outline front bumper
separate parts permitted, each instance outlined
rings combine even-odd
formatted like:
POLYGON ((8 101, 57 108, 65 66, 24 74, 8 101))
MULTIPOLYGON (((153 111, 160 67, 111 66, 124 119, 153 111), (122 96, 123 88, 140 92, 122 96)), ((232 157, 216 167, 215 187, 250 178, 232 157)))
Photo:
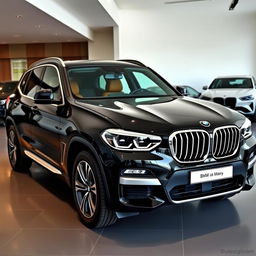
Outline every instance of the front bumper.
POLYGON ((161 205, 170 203, 177 204, 198 200, 206 199, 226 195, 232 195, 238 193, 243 190, 250 190, 253 186, 255 182, 253 171, 256 160, 256 139, 251 137, 241 146, 239 154, 236 158, 226 161, 218 161, 205 163, 197 166, 179 166, 170 156, 157 153, 153 153, 162 158, 161 160, 133 161, 133 164, 121 169, 121 174, 119 178, 119 201, 123 205, 130 208, 145 209, 150 209, 155 208, 161 205), (190 176, 192 171, 205 170, 215 168, 220 168, 226 166, 233 166, 233 177, 228 179, 219 180, 195 184, 190 184, 190 176), (126 168, 131 169, 146 170, 146 175, 125 175, 126 168))
POLYGON ((249 100, 243 101, 238 98, 232 97, 223 98, 221 97, 210 98, 209 100, 222 105, 228 107, 237 111, 243 114, 243 115, 250 116, 254 115, 255 111, 255 100, 249 100))

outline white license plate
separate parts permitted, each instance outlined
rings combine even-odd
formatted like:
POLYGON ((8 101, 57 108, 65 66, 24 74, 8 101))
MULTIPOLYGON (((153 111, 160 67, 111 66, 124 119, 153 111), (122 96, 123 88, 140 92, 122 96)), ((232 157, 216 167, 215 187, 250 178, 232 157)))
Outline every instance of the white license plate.
POLYGON ((199 171, 195 171, 191 172, 190 184, 194 184, 208 182, 218 180, 230 178, 234 177, 233 176, 233 166, 229 166, 225 167, 222 167, 218 168, 210 169, 199 171))

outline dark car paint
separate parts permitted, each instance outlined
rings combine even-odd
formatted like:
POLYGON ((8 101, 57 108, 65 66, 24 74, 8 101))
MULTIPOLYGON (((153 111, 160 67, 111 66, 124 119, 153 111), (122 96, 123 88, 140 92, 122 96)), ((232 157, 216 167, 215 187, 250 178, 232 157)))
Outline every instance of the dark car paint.
MULTIPOLYGON (((135 66, 125 62, 86 62, 82 61, 72 62, 65 62, 65 68, 58 62, 51 60, 44 60, 34 64, 32 68, 40 64, 53 64, 59 69, 64 96, 64 106, 34 104, 33 100, 25 97, 18 92, 11 102, 7 119, 7 126, 14 124, 20 137, 20 141, 24 149, 29 149, 43 159, 62 171, 65 178, 69 184, 70 173, 69 158, 72 153, 74 143, 80 143, 89 149, 99 164, 108 194, 109 203, 117 209, 134 210, 134 208, 126 207, 119 202, 118 181, 121 170, 126 167, 135 166, 151 169, 152 175, 157 176, 163 184, 168 184, 168 179, 178 169, 188 170, 192 167, 177 164, 170 155, 157 152, 125 152, 113 150, 104 143, 100 135, 106 128, 116 128, 159 135, 163 136, 162 146, 168 147, 168 136, 174 131, 182 129, 202 128, 199 121, 207 120, 211 124, 209 128, 203 128, 210 131, 216 127, 233 124, 240 128, 245 119, 243 115, 214 103, 179 96, 175 97, 156 97, 156 100, 138 103, 133 98, 76 100, 72 97, 65 70, 71 66, 92 65, 114 65, 135 66)), ((246 144, 233 159, 217 162, 218 166, 235 161, 241 161, 245 156, 246 144)), ((217 166, 215 162, 193 165, 193 168, 217 166)), ((248 141, 254 148, 256 143, 255 137, 251 137, 248 141)))
MULTIPOLYGON (((9 96, 14 93, 17 87, 18 83, 18 81, 7 81, 9 82, 4 82, 0 83, 0 87, 3 87, 9 84, 12 84, 14 87, 14 89, 6 91, 4 91, 0 90, 0 100, 6 100, 8 97, 9 96)), ((6 114, 6 104, 2 104, 1 106, 0 104, 0 118, 4 119, 6 114)))

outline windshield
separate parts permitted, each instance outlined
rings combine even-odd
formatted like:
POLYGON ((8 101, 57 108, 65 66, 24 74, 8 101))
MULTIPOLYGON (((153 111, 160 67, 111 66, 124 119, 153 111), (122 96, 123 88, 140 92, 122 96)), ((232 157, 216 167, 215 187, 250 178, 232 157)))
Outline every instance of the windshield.
POLYGON ((16 87, 17 83, 18 82, 8 82, 10 83, 6 83, 0 84, 0 92, 3 93, 10 93, 14 91, 16 87))
POLYGON ((72 92, 75 97, 80 99, 87 98, 111 98, 134 97, 177 96, 177 94, 171 89, 169 85, 148 69, 144 68, 130 67, 105 66, 101 67, 80 67, 70 68, 68 71, 68 75, 72 92))
POLYGON ((249 88, 253 88, 252 82, 250 78, 218 78, 220 79, 215 79, 210 86, 209 89, 226 89, 241 88, 245 88, 243 89, 249 88))

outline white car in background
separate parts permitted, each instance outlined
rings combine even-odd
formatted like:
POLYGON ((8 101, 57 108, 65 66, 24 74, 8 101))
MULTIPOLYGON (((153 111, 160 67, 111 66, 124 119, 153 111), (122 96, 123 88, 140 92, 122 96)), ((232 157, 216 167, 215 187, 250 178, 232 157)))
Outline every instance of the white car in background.
POLYGON ((236 110, 245 115, 256 119, 256 79, 252 76, 230 76, 228 77, 219 77, 213 80, 213 81, 209 87, 205 86, 202 88, 207 91, 205 91, 201 94, 200 98, 206 100, 212 101, 236 110))

